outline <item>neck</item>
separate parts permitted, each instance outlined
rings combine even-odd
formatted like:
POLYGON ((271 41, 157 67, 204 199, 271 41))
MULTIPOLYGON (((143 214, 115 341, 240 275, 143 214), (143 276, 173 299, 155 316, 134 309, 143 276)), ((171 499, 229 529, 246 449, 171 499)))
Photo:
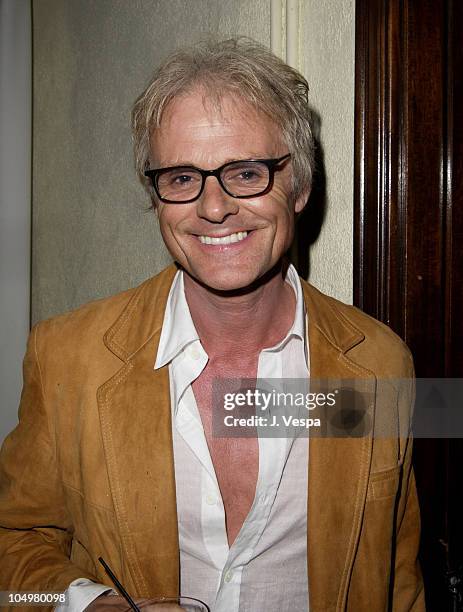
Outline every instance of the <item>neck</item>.
POLYGON ((286 274, 287 264, 281 261, 277 266, 250 287, 232 292, 222 292, 213 290, 201 284, 185 272, 185 294, 193 321, 202 343, 209 356, 224 355, 235 353, 258 353, 265 347, 273 346, 286 335, 294 320, 296 302, 294 292, 284 279, 286 274))

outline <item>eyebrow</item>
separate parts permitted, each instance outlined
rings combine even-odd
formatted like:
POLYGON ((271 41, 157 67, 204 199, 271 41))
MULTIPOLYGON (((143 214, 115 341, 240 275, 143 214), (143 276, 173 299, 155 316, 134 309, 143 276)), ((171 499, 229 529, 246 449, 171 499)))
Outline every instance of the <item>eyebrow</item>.
MULTIPOLYGON (((225 159, 219 166, 238 161, 251 161, 255 159, 272 159, 276 156, 273 155, 260 153, 251 153, 246 156, 234 157, 230 157, 225 159)), ((160 163, 157 167, 161 168, 178 167, 198 167, 197 164, 190 161, 179 161, 181 162, 176 162, 160 163)))

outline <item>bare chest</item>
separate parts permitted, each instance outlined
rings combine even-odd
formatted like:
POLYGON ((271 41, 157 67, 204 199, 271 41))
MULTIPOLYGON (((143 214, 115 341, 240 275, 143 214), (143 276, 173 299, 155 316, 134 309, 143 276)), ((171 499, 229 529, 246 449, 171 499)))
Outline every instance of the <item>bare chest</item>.
POLYGON ((221 438, 214 435, 212 424, 213 409, 212 386, 214 379, 218 377, 252 378, 256 375, 257 363, 250 362, 242 363, 239 372, 234 368, 224 368, 229 370, 228 375, 221 364, 208 364, 199 377, 194 381, 192 386, 199 412, 203 423, 206 439, 220 489, 225 509, 227 533, 229 544, 233 543, 252 505, 254 499, 258 475, 259 461, 258 442, 256 437, 233 437, 221 438))

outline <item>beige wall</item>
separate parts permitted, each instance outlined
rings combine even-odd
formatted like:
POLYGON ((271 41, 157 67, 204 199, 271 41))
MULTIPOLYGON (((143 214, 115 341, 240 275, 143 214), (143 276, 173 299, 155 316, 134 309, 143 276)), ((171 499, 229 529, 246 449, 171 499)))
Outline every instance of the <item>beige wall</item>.
POLYGON ((320 135, 326 175, 326 193, 325 216, 319 237, 310 250, 310 281, 325 292, 347 302, 352 303, 353 203, 353 149, 354 127, 354 14, 355 0, 303 0, 301 51, 301 67, 309 82, 312 104, 320 119, 320 135))
MULTIPOLYGON (((86 301, 108 295, 133 285, 160 270, 170 260, 163 247, 152 213, 144 212, 148 202, 133 173, 129 123, 131 105, 136 94, 142 90, 154 66, 176 47, 205 37, 210 32, 225 36, 240 34, 248 35, 265 44, 270 44, 270 0, 33 0, 34 50, 33 221, 32 317, 34 321, 73 308, 86 301)), ((351 298, 351 283, 353 91, 353 0, 335 0, 320 2, 311 0, 300 2, 300 40, 303 69, 311 85, 312 99, 322 118, 321 137, 325 153, 329 191, 327 219, 311 255, 311 279, 323 289, 346 300, 351 298)))
POLYGON ((111 294, 134 285, 163 268, 170 260, 162 245, 153 214, 144 212, 149 203, 134 175, 129 124, 131 106, 137 94, 141 92, 156 64, 177 46, 203 38, 210 32, 217 32, 225 37, 239 32, 268 45, 270 34, 270 6, 267 0, 236 0, 232 2, 212 0, 33 0, 34 47, 33 258, 32 315, 34 321, 73 308, 86 301, 111 294))
POLYGON ((17 422, 17 408, 21 390, 21 365, 29 329, 31 203, 30 179, 31 173, 31 120, 32 88, 31 84, 32 62, 31 12, 29 0, 0 0, 0 32, 1 50, 0 73, 0 297, 0 445, 5 436, 17 422))

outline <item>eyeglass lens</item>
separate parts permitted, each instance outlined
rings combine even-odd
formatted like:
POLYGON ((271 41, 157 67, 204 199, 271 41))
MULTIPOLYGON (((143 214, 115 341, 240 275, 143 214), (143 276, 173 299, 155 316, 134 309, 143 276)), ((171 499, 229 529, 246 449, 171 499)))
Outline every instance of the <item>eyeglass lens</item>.
MULTIPOLYGON (((233 196, 250 196, 264 192, 269 185, 270 173, 265 163, 248 161, 246 162, 233 162, 224 166, 220 173, 220 179, 224 188, 233 196)), ((170 200, 177 201, 188 200, 198 196, 202 187, 203 178, 200 172, 190 167, 179 167, 159 173, 157 181, 157 187, 161 197, 170 200)))

